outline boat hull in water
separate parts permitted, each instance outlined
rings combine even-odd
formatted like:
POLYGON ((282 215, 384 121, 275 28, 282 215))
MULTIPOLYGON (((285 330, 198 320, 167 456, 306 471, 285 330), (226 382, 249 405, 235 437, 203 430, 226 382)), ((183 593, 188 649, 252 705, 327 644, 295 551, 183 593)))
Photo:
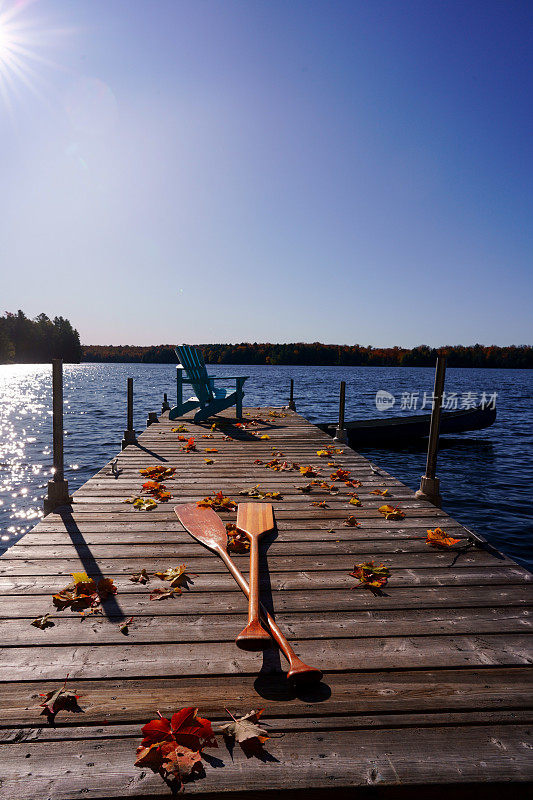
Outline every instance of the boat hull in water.
MULTIPOLYGON (((345 423, 350 445, 385 446, 393 442, 429 436, 431 414, 425 415, 412 415, 405 417, 394 417, 354 421, 345 423)), ((471 409, 441 413, 440 434, 455 434, 464 432, 484 429, 493 424, 496 418, 496 409, 479 406, 471 409)), ((334 437, 336 427, 336 423, 322 423, 317 426, 334 437)))

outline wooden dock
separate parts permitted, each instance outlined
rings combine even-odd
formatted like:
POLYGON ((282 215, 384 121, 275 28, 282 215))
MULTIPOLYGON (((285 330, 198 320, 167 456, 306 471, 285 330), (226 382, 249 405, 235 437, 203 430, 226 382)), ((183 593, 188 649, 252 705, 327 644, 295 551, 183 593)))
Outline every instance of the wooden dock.
MULTIPOLYGON (((333 470, 316 452, 333 440, 295 413, 248 408, 246 420, 256 416, 267 422, 249 430, 235 427, 228 411, 228 425, 205 440, 211 425, 186 424, 198 450, 187 453, 165 414, 119 455, 117 478, 108 464, 75 493, 73 506, 49 515, 0 558, 1 737, 0 797, 12 800, 171 796, 160 775, 134 766, 141 726, 161 713, 167 717, 184 706, 194 706, 215 725, 231 721, 224 708, 239 716, 262 707, 271 732, 263 758, 247 758, 237 745, 231 755, 220 735, 218 749, 206 749, 205 776, 185 786, 185 795, 249 798, 347 797, 436 798, 510 797, 532 781, 530 603, 530 574, 504 556, 483 549, 439 550, 426 545, 426 529, 439 526, 466 544, 466 531, 443 512, 414 498, 412 490, 346 447, 331 459, 363 484, 334 495, 315 487, 310 495, 297 490, 310 480, 294 470, 277 472, 265 467, 275 449, 285 454, 278 459, 317 467, 326 481, 333 470), (196 501, 218 490, 235 500, 257 484, 266 491, 281 491, 282 499, 273 501, 278 530, 263 552, 263 595, 300 657, 325 671, 323 682, 313 689, 295 691, 287 685, 278 649, 248 654, 237 649, 233 641, 245 623, 247 604, 220 560, 189 538, 172 511, 175 503, 196 501), (81 619, 77 612, 56 612, 51 600, 77 570, 114 579, 119 592, 104 603, 104 615, 81 619), (174 479, 165 482, 173 499, 145 513, 122 501, 141 492, 140 468, 155 465, 177 467, 174 479), (150 573, 183 564, 196 576, 190 590, 173 599, 150 601, 150 591, 163 584, 155 577, 145 587, 128 579, 143 568, 150 573), (53 727, 40 715, 41 694, 58 688, 69 674, 69 687, 79 695, 80 713, 59 712, 53 727), (381 596, 359 587, 351 574, 355 563, 371 560, 390 566, 391 576, 381 596), (385 501, 402 507, 406 519, 387 521, 377 510, 385 501), (31 620, 51 612, 55 625, 43 631, 31 625, 31 620), (353 490, 363 502, 360 508, 347 503, 353 490), (385 499, 369 492, 387 487, 392 496, 385 499), (118 627, 133 615, 127 637, 118 627), (343 524, 354 513, 361 527, 343 524), (325 499, 327 508, 311 505, 325 499)), ((246 573, 246 556, 234 557, 246 573)))

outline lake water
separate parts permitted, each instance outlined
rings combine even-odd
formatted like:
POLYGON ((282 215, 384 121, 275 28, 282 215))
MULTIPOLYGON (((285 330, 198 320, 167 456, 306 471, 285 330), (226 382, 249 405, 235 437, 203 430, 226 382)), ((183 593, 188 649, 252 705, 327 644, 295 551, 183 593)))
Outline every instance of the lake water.
MULTIPOLYGON (((445 388, 452 402, 454 392, 459 408, 497 393, 497 422, 489 429, 456 436, 440 450, 437 473, 440 478, 444 509, 462 523, 485 536, 491 543, 531 569, 533 562, 532 490, 533 468, 531 459, 533 370, 448 369, 445 388)), ((64 367, 65 431, 65 474, 73 491, 118 452, 125 425, 126 377, 134 378, 134 416, 136 432, 144 431, 148 411, 159 411, 165 390, 172 400, 175 390, 175 366, 167 365, 119 364, 83 364, 64 367)), ((52 458, 51 365, 16 365, 0 367, 0 552, 36 524, 42 514, 42 501, 51 472, 52 458)), ((434 371, 428 368, 313 367, 217 365, 210 368, 210 373, 219 376, 242 374, 251 376, 245 385, 247 405, 282 405, 287 402, 290 377, 294 378, 297 410, 313 422, 334 420, 337 414, 339 381, 346 380, 346 420, 411 413, 401 405, 415 406, 419 413, 427 392, 425 412, 429 411, 434 371), (387 411, 378 411, 374 400, 379 389, 391 393, 397 402, 387 411)), ((425 467, 425 443, 392 450, 361 448, 360 452, 416 490, 425 467)))

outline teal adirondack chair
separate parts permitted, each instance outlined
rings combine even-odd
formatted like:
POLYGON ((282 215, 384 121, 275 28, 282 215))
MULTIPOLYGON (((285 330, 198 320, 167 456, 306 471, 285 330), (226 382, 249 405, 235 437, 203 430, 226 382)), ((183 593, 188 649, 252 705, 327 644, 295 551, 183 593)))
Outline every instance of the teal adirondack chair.
POLYGON ((215 414, 234 405, 236 406, 236 418, 242 418, 243 385, 249 376, 241 377, 209 376, 201 353, 194 346, 182 345, 174 348, 180 362, 177 368, 177 405, 169 411, 169 419, 173 420, 194 409, 200 407, 194 417, 194 422, 200 422, 215 414), (236 380, 236 390, 228 395, 227 389, 216 389, 213 382, 217 380, 236 380), (183 384, 190 384, 195 392, 195 396, 190 397, 187 401, 183 402, 183 384), (185 371, 187 378, 182 377, 185 371))

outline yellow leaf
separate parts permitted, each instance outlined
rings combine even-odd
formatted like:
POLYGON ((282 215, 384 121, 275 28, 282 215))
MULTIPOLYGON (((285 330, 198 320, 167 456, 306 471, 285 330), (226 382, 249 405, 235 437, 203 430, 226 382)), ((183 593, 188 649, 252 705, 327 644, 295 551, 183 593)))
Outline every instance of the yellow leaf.
POLYGON ((210 458, 205 458, 204 460, 206 464, 213 464, 214 462, 214 460, 210 458))
POLYGON ((86 572, 74 572, 76 573, 71 573, 75 584, 88 582, 90 579, 86 572))
POLYGON ((266 440, 270 439, 270 436, 266 434, 264 434, 259 437, 262 440, 266 440))

